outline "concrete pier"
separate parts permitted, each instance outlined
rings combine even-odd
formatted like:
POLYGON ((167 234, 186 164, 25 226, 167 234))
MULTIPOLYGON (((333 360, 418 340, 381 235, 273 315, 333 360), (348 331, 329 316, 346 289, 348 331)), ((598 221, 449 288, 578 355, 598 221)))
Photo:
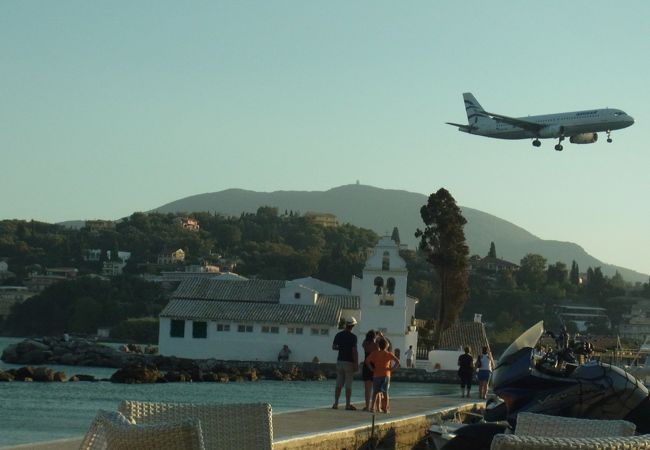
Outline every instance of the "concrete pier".
MULTIPOLYGON (((452 417, 457 410, 468 411, 482 407, 486 403, 449 395, 444 396, 406 397, 391 399, 389 414, 380 413, 374 414, 374 427, 372 426, 373 414, 361 410, 362 404, 356 403, 357 411, 350 411, 343 409, 321 408, 273 414, 274 450, 328 450, 373 448, 369 444, 375 443, 381 448, 410 448, 424 436, 430 424, 439 416, 452 417)), ((81 437, 44 443, 23 445, 4 448, 15 450, 67 450, 78 449, 81 441, 81 437)))

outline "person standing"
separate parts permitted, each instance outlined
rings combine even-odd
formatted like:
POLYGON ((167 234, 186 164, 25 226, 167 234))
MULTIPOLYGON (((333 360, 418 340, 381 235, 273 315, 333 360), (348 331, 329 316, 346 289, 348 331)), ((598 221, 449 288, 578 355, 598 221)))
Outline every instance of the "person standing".
POLYGON ((399 359, 392 353, 387 350, 387 341, 381 336, 377 341, 379 350, 372 352, 365 361, 365 365, 370 366, 373 372, 373 397, 370 409, 371 412, 377 411, 378 412, 389 413, 389 390, 391 374, 391 370, 399 368, 399 359))
MULTIPOLYGON (((365 405, 363 409, 365 411, 369 411, 373 380, 373 371, 367 364, 363 364, 362 369, 362 379, 364 383, 365 405)), ((362 343, 362 347, 364 351, 364 362, 368 358, 370 354, 379 349, 379 348, 375 340, 376 336, 376 332, 373 330, 369 330, 366 335, 364 340, 362 343)))
POLYGON ((479 355, 476 362, 476 367, 480 370, 478 371, 479 391, 479 398, 486 399, 489 380, 492 372, 494 370, 495 364, 492 355, 488 350, 488 346, 483 346, 481 355, 479 355))
POLYGON ((407 368, 412 368, 414 367, 413 360, 414 353, 412 344, 408 346, 410 347, 405 351, 406 365, 407 368))
POLYGON ((345 385, 346 410, 357 410, 350 402, 351 398, 353 375, 358 369, 357 336, 351 332, 358 321, 352 316, 346 319, 345 325, 345 329, 336 334, 333 342, 332 349, 338 351, 337 362, 337 377, 335 391, 335 400, 332 409, 338 409, 340 395, 343 387, 345 385))
POLYGON ((461 393, 461 397, 470 397, 470 393, 473 375, 474 375, 474 359, 471 354, 469 346, 464 346, 464 354, 461 354, 458 359, 458 375, 460 379, 461 393))

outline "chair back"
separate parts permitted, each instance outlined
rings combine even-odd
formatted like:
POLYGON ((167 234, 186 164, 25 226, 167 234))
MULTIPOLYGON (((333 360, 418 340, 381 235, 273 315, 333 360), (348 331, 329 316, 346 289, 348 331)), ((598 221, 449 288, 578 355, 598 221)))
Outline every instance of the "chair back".
POLYGON ((194 418, 200 420, 205 448, 218 450, 237 449, 247 449, 272 450, 273 436, 271 405, 266 403, 244 404, 195 404, 122 401, 117 409, 128 419, 137 424, 155 424, 178 421, 182 419, 194 418))

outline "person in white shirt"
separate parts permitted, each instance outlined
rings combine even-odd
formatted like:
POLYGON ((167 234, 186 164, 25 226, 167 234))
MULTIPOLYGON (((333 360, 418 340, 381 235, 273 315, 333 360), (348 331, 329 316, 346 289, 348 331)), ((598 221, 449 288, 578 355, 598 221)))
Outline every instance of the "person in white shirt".
POLYGON ((476 363, 476 367, 480 370, 478 371, 479 391, 479 398, 486 399, 487 395, 488 384, 490 377, 495 365, 492 355, 489 351, 487 346, 482 347, 482 353, 478 357, 476 363))
POLYGON ((413 347, 411 344, 407 350, 406 350, 404 355, 406 359, 406 367, 408 368, 412 368, 414 367, 413 358, 414 350, 413 352, 413 347))

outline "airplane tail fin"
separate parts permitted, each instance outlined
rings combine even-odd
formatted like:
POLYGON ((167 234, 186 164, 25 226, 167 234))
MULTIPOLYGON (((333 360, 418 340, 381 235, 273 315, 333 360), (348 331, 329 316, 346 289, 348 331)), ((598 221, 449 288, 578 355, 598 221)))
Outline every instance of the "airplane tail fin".
POLYGON ((464 101, 468 120, 468 126, 472 129, 479 128, 481 121, 491 121, 491 118, 486 114, 484 109, 476 99, 471 93, 464 93, 463 96, 464 101))

